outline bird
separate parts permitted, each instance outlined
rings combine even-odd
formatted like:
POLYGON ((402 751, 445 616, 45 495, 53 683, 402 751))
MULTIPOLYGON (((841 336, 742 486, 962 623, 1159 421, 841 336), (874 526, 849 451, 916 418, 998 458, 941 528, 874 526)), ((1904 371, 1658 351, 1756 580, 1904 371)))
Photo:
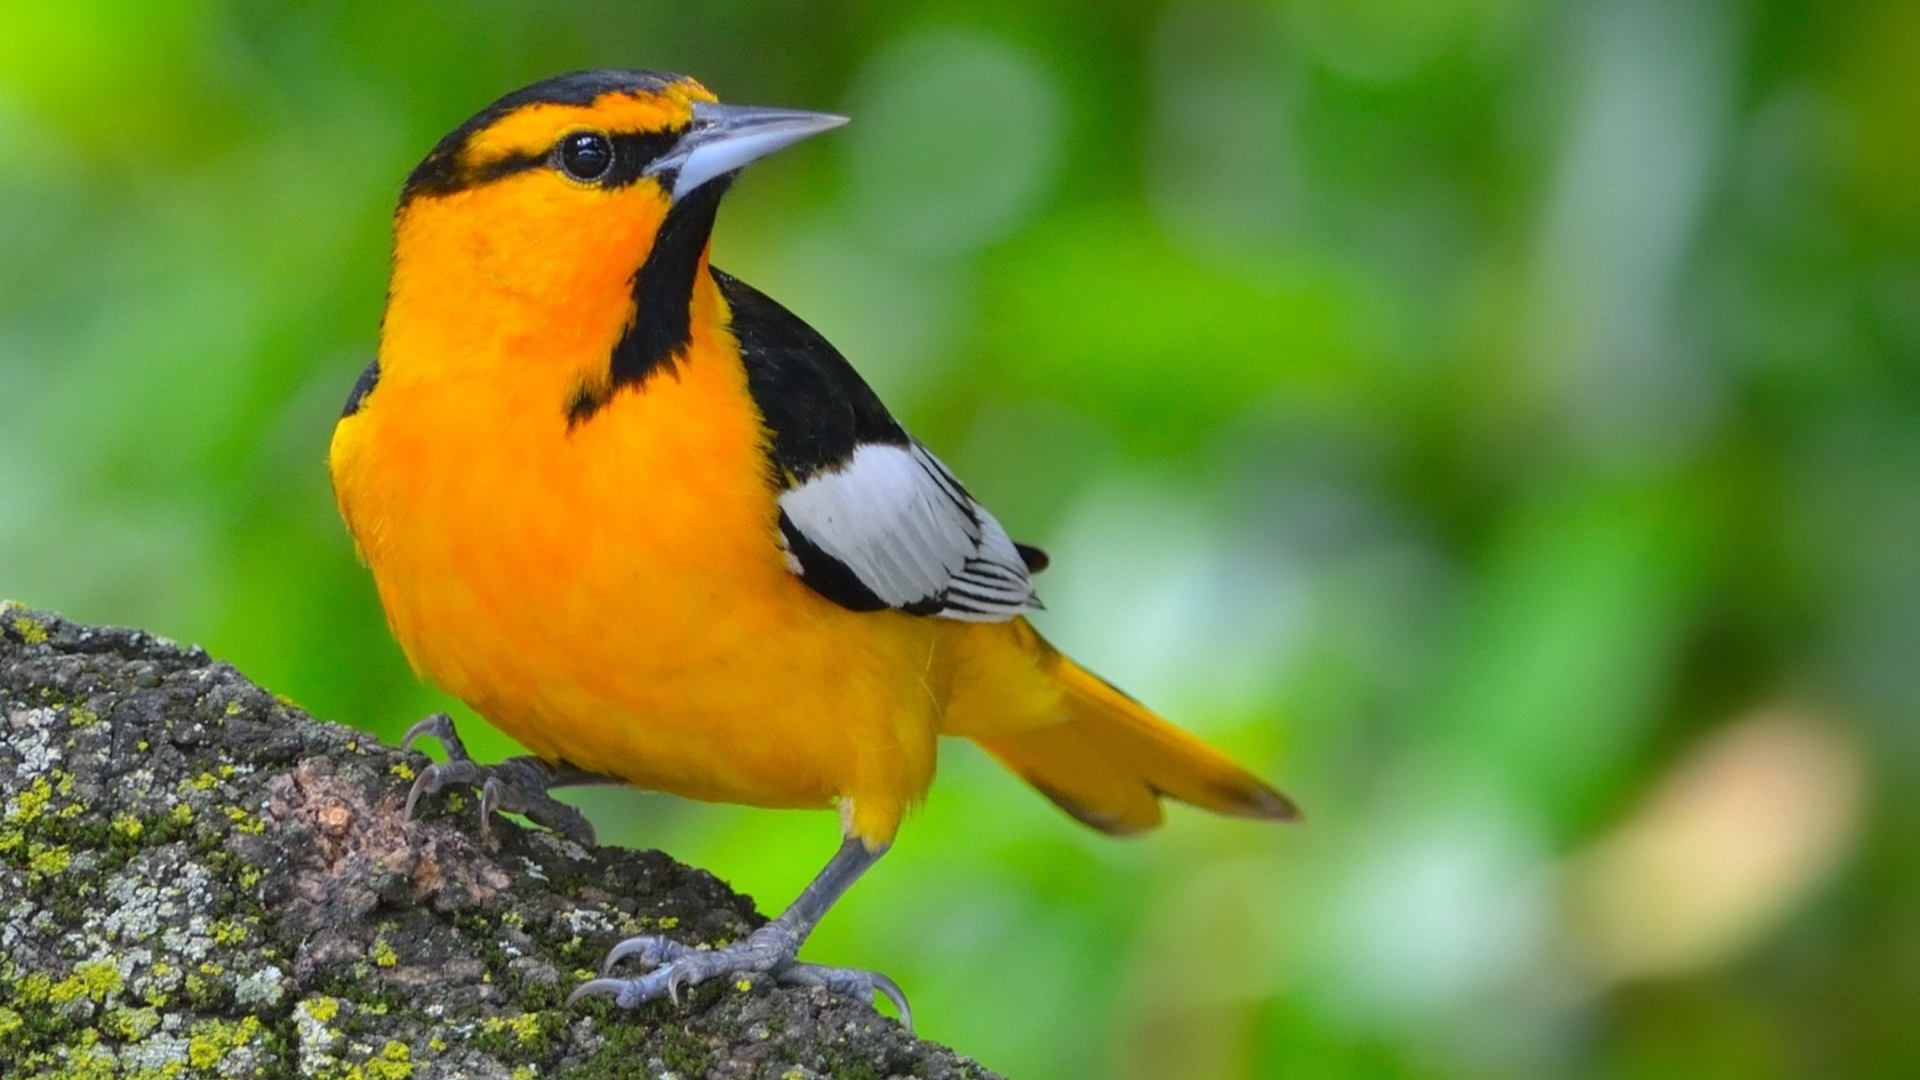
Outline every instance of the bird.
POLYGON ((824 868, 781 915, 725 948, 697 949, 658 934, 621 940, 574 998, 605 994, 626 1009, 714 978, 756 974, 874 1002, 885 994, 911 1027, 905 994, 883 973, 800 962, 800 946, 832 905, 892 846, 903 819, 929 792, 940 737, 968 738, 1077 820, 1107 834, 1133 834, 1161 823, 1163 796, 1225 815, 1286 821, 1299 815, 1287 796, 1055 650, 1027 620, 1047 555, 1015 540, 932 451, 906 431, 838 350, 799 317, 708 260, 721 199, 748 163, 847 122, 836 114, 723 103, 692 77, 638 69, 559 74, 501 97, 447 133, 405 179, 394 219, 390 284, 375 357, 352 385, 327 454, 338 508, 375 583, 390 628, 413 668, 532 752, 489 766, 474 761, 444 713, 416 724, 406 739, 437 738, 448 758, 421 771, 407 805, 452 783, 483 788, 481 826, 505 809, 591 844, 592 827, 551 788, 611 782, 702 800, 771 808, 838 809, 842 841, 824 868))

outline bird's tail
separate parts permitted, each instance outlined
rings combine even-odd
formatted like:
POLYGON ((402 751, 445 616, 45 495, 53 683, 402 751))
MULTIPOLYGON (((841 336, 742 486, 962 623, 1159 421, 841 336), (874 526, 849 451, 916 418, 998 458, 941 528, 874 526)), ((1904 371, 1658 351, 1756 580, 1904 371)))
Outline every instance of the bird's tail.
POLYGON ((1296 820, 1300 814, 1293 802, 1201 740, 1167 723, 1130 697, 1045 644, 1035 634, 1032 639, 1045 654, 1043 661, 1061 693, 1063 720, 1045 726, 975 738, 987 751, 1078 820, 1105 833, 1126 834, 1152 828, 1162 821, 1159 797, 1164 795, 1219 814, 1274 820, 1296 820))

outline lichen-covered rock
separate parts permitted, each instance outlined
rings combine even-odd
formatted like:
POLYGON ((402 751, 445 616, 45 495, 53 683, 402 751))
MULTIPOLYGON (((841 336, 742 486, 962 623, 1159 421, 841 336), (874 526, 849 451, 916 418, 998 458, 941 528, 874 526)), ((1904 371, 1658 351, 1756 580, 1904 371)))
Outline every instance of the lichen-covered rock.
POLYGON ((553 834, 496 823, 497 851, 480 846, 456 796, 425 821, 405 818, 402 796, 420 760, 345 727, 314 720, 203 653, 136 631, 84 627, 14 605, 0 603, 0 1077, 332 1077, 377 1080, 417 1077, 986 1077, 977 1064, 913 1037, 863 1004, 758 982, 702 986, 680 1007, 663 1002, 622 1014, 600 999, 568 1009, 563 998, 619 937, 652 930, 713 945, 742 936, 761 921, 746 898, 659 853, 582 848, 553 834))

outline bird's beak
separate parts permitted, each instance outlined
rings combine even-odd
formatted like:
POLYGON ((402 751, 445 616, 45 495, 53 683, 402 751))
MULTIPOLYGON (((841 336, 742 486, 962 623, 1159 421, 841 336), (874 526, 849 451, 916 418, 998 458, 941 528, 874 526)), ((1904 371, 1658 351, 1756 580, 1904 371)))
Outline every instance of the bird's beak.
POLYGON ((848 118, 832 114, 784 109, 697 102, 692 105, 692 121, 688 131, 669 151, 658 158, 644 171, 647 176, 672 176, 672 197, 676 202, 712 179, 731 173, 758 159, 821 132, 846 124, 848 118))

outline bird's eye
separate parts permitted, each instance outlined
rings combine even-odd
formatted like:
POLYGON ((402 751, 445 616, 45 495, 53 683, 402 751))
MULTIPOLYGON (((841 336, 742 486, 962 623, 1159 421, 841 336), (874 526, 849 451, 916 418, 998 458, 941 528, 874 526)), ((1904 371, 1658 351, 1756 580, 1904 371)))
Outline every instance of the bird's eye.
POLYGON ((605 135, 595 132, 579 132, 564 137, 559 148, 559 163, 570 176, 583 181, 592 181, 606 173, 613 161, 613 146, 605 135))

